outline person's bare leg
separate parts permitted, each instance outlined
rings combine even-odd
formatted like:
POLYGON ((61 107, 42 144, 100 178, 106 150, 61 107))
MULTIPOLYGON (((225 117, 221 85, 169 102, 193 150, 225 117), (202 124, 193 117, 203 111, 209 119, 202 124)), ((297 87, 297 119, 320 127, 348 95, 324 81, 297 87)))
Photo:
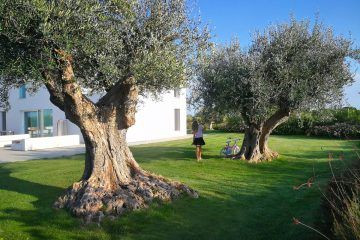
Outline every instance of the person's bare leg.
POLYGON ((202 160, 201 157, 201 146, 199 146, 201 145, 197 146, 197 159, 198 161, 202 160))
POLYGON ((202 160, 202 146, 199 146, 199 160, 202 160))
POLYGON ((199 148, 200 147, 196 146, 196 156, 198 162, 199 160, 199 148))

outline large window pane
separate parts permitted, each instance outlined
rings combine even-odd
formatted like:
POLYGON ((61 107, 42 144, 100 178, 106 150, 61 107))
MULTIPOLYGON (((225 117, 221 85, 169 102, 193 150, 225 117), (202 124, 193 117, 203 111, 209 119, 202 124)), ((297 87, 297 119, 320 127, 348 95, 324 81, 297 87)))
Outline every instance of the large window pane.
POLYGON ((43 109, 45 110, 32 111, 24 112, 24 132, 30 134, 31 137, 44 137, 53 136, 53 118, 52 109, 43 109))
POLYGON ((6 131, 6 112, 1 112, 1 117, 0 115, 1 119, 1 126, 0 126, 2 131, 6 131))
POLYGON ((24 121, 25 133, 27 133, 31 135, 33 137, 35 137, 39 135, 39 128, 38 115, 38 111, 33 111, 29 112, 24 112, 24 121))
POLYGON ((43 136, 52 136, 53 134, 53 118, 52 109, 47 109, 43 110, 43 115, 42 113, 43 119, 43 136))

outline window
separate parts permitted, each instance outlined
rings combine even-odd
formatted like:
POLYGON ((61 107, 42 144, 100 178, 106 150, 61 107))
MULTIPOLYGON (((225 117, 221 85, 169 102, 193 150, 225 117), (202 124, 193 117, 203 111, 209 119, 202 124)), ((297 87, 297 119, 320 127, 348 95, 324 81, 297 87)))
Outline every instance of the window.
POLYGON ((1 113, 0 116, 1 114, 0 118, 1 118, 0 120, 1 124, 0 128, 2 131, 6 131, 6 112, 0 112, 1 113))
POLYGON ((41 137, 52 136, 53 134, 53 123, 52 110, 50 109, 43 109, 45 110, 32 111, 24 112, 24 132, 30 134, 31 137, 41 137))
POLYGON ((174 110, 174 114, 175 120, 174 118, 175 127, 175 131, 180 131, 180 109, 174 109, 175 111, 174 110))
POLYGON ((23 85, 19 88, 19 98, 21 99, 25 99, 26 97, 26 87, 27 86, 23 85))
POLYGON ((24 112, 24 131, 26 134, 30 134, 31 137, 37 136, 38 134, 39 129, 38 126, 39 126, 38 121, 38 113, 39 112, 35 111, 24 112))
POLYGON ((176 89, 174 89, 174 97, 179 98, 180 96, 180 89, 178 88, 176 89))
POLYGON ((44 109, 42 112, 42 136, 52 136, 53 134, 53 118, 52 109, 44 109))

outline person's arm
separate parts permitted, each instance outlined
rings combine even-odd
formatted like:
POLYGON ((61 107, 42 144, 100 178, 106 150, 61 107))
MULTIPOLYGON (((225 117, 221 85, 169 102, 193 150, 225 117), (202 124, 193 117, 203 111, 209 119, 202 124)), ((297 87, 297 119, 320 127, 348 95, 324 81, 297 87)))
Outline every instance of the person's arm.
POLYGON ((197 131, 192 130, 193 137, 194 139, 197 131))

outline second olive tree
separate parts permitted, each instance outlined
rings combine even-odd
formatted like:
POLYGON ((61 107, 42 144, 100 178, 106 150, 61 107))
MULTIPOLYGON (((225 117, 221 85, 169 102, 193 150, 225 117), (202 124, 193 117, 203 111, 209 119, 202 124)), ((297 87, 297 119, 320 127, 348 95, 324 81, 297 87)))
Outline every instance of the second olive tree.
POLYGON ((249 48, 245 50, 240 48, 240 44, 236 40, 227 46, 218 46, 208 53, 205 64, 201 65, 198 76, 193 84, 192 101, 197 107, 209 112, 228 113, 240 113, 247 126, 239 157, 245 158, 251 162, 257 162, 274 158, 279 155, 268 147, 269 134, 280 124, 287 120, 291 112, 306 109, 312 109, 322 107, 335 102, 342 98, 344 86, 353 82, 353 76, 347 61, 348 57, 355 57, 357 51, 352 48, 352 41, 342 37, 336 37, 331 29, 317 22, 311 27, 309 21, 297 21, 293 19, 288 23, 270 27, 263 32, 255 35, 249 48))

